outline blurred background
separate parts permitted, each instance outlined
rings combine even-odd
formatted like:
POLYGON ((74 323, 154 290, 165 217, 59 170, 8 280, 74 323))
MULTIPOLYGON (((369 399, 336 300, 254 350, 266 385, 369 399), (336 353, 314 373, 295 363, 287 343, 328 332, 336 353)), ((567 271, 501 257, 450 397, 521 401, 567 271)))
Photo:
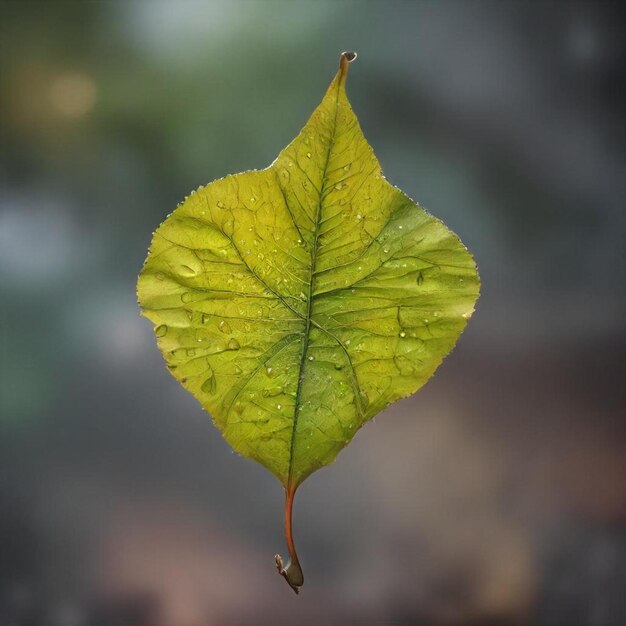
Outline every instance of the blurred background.
POLYGON ((624 122, 625 20, 617 2, 423 2, 134 0, 129 2, 1 2, 0 36, 0 623, 7 626, 464 625, 619 626, 626 623, 626 429, 624 415, 626 131, 624 122), (147 320, 139 318, 134 286, 154 229, 191 189, 229 173, 267 166, 302 127, 336 70, 340 50, 358 50, 348 87, 355 111, 390 180, 457 231, 478 260, 483 286, 476 313, 456 349, 421 393, 390 408, 360 432, 334 465, 312 476, 299 491, 295 511, 296 538, 307 581, 298 598, 275 573, 273 553, 284 553, 282 488, 263 467, 233 454, 197 403, 166 371, 147 320))

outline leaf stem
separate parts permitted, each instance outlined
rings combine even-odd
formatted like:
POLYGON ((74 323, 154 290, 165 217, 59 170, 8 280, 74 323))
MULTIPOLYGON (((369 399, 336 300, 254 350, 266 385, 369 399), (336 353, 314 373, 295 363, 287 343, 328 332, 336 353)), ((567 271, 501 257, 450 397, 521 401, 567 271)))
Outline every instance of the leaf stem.
POLYGON ((293 538, 292 525, 292 514, 294 497, 297 487, 290 487, 285 489, 285 535, 289 553, 290 559, 289 563, 284 567, 282 557, 276 553, 275 560, 279 574, 281 574, 297 595, 304 581, 303 573, 297 555, 293 538))

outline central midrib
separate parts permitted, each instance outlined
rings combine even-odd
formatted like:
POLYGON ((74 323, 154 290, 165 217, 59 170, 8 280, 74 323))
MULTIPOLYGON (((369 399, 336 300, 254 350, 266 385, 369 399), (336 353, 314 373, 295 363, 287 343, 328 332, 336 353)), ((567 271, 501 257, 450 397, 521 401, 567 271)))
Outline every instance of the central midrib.
POLYGON ((315 277, 318 246, 318 238, 320 229, 322 206, 326 183, 326 175, 335 139, 338 109, 338 101, 341 87, 338 83, 333 123, 333 127, 323 172, 316 215, 313 244, 311 253, 310 274, 308 284, 306 319, 304 338, 300 360, 298 384, 295 399, 293 423, 290 445, 289 466, 287 488, 292 488, 291 484, 293 472, 293 461, 301 393, 304 377, 304 371, 309 341, 315 277))

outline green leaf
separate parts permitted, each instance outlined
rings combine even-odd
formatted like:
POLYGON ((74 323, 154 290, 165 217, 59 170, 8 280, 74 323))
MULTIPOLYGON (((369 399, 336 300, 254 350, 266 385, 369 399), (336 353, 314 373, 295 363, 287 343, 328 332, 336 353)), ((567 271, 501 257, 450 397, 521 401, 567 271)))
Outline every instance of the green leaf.
POLYGON ((287 491, 286 528, 292 563, 285 569, 277 556, 277 567, 297 592, 303 581, 291 535, 291 509, 295 490, 312 472, 333 461, 361 426, 390 404, 415 392, 430 378, 463 331, 479 293, 479 280, 473 259, 456 235, 384 178, 374 152, 365 139, 344 90, 348 64, 356 55, 344 52, 338 72, 317 109, 297 137, 268 168, 225 177, 195 191, 157 229, 138 281, 138 297, 143 314, 154 323, 158 345, 173 376, 198 399, 234 450, 261 463, 277 477, 287 491))

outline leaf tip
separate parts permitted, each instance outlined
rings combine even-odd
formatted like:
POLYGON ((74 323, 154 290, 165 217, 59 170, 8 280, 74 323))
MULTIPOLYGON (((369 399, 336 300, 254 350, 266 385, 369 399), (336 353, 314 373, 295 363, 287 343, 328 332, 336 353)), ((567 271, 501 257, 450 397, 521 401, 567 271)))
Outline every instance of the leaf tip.
POLYGON ((343 51, 340 56, 340 62, 339 66, 340 76, 340 81, 344 81, 347 74, 348 69, 348 65, 356 59, 358 55, 355 51, 343 51))

